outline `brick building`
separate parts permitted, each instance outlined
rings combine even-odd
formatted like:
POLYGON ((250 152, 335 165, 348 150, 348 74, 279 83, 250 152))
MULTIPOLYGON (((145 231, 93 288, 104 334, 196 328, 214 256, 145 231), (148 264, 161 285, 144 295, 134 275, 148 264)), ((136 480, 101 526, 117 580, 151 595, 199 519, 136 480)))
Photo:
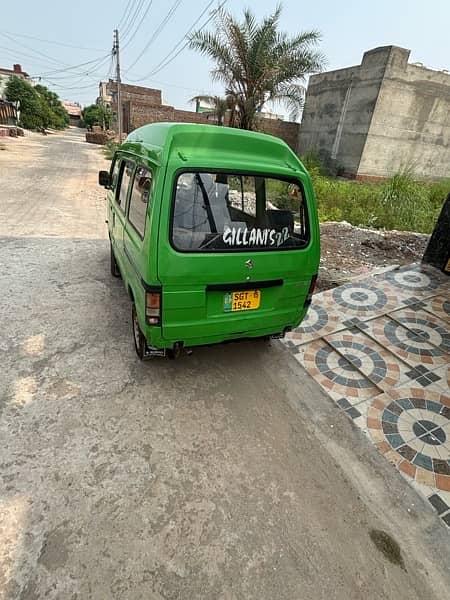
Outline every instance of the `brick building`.
MULTIPOLYGON (((123 119, 122 117, 123 131, 127 133, 145 124, 157 122, 176 122, 214 124, 218 121, 214 112, 197 112, 177 109, 172 106, 163 104, 161 90, 125 84, 121 84, 123 119)), ((271 118, 267 119, 261 116, 260 131, 282 138, 295 152, 297 147, 299 124, 294 122, 289 122, 271 118)), ((109 106, 113 112, 117 114, 117 84, 111 79, 107 82, 101 82, 99 86, 99 96, 96 102, 109 106)))
POLYGON ((81 106, 78 102, 62 101, 63 106, 69 116, 70 121, 70 125, 78 126, 80 124, 81 116, 81 106))

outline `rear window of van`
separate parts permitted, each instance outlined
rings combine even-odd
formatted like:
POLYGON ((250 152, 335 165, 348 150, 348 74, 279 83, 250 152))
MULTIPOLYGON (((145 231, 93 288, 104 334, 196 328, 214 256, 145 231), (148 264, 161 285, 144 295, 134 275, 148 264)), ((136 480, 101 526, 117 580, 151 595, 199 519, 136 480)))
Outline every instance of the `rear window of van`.
POLYGON ((175 186, 171 228, 171 241, 174 248, 181 251, 210 252, 244 251, 248 249, 269 250, 281 250, 305 248, 309 240, 308 217, 301 182, 261 176, 211 172, 190 171, 179 174, 175 186))

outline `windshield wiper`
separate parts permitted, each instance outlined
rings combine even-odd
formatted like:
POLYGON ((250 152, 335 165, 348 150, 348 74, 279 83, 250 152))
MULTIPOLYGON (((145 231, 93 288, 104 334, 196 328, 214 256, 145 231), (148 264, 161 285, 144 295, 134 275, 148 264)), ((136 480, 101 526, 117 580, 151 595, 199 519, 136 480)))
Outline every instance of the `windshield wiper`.
POLYGON ((204 202, 210 228, 212 233, 217 233, 217 228, 214 219, 209 198, 207 193, 203 182, 198 172, 195 177, 201 190, 204 202))
POLYGON ((217 233, 219 234, 215 234, 212 238, 208 239, 206 239, 202 242, 198 248, 200 249, 209 247, 213 242, 222 237, 222 233, 217 233))

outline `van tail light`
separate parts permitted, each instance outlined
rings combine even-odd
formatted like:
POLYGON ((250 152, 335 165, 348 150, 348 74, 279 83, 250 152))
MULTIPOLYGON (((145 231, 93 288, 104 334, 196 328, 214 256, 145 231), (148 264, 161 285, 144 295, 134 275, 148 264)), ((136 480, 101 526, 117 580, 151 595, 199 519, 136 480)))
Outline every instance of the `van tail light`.
POLYGON ((308 306, 311 304, 312 298, 316 285, 318 275, 313 275, 311 281, 308 292, 305 302, 304 307, 308 306))
POLYGON ((147 324, 152 325, 160 325, 161 321, 161 303, 162 295, 161 290, 154 290, 150 291, 146 291, 145 296, 145 310, 146 320, 147 324))

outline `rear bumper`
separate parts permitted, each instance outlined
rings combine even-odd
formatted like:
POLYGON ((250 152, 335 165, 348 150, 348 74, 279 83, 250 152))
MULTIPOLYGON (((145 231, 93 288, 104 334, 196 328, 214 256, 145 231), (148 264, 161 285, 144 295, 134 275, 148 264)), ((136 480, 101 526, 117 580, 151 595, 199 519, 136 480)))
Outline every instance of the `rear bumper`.
POLYGON ((192 328, 186 336, 182 336, 177 339, 166 339, 162 334, 161 328, 151 327, 146 328, 145 335, 149 343, 156 348, 163 348, 170 349, 174 347, 174 344, 181 342, 184 347, 204 346, 217 344, 234 341, 258 338, 281 334, 298 326, 306 314, 307 308, 305 308, 302 313, 292 320, 268 324, 264 327, 252 328, 236 332, 230 332, 225 330, 209 335, 207 333, 207 324, 203 323, 199 327, 199 331, 197 335, 193 334, 192 328), (202 334, 199 333, 202 329, 202 334))

